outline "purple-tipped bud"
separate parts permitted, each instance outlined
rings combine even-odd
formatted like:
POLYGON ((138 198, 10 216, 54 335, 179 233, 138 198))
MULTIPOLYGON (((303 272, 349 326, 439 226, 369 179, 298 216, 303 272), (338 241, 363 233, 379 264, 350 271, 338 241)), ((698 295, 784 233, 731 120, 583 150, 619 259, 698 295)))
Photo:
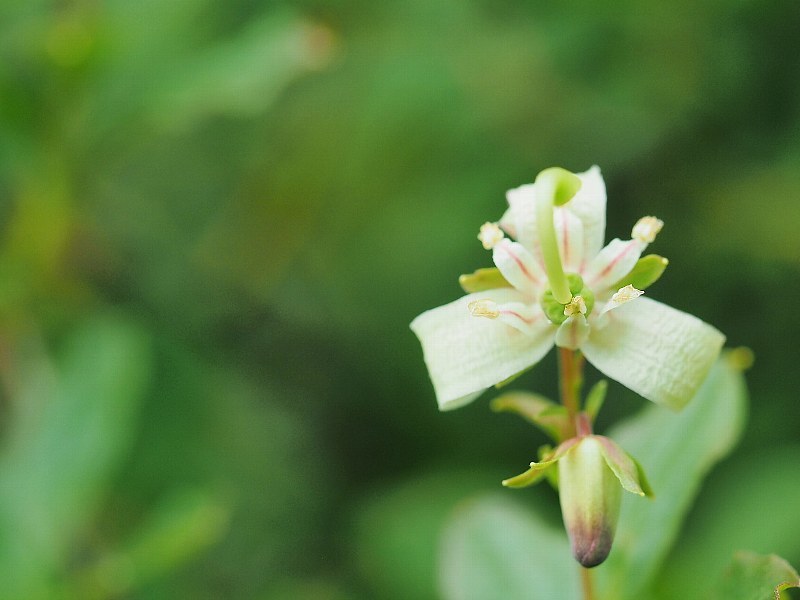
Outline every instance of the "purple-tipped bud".
POLYGON ((573 554, 580 564, 588 568, 601 564, 607 557, 611 549, 620 510, 622 490, 620 482, 608 465, 600 442, 595 435, 585 436, 561 458, 558 465, 559 492, 563 518, 571 542, 573 554))

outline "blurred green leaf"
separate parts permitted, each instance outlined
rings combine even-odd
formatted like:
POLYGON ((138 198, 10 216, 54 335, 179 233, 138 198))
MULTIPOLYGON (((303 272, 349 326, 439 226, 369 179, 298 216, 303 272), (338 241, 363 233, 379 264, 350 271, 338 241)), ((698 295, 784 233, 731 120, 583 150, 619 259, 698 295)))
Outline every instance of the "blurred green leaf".
POLYGON ((477 469, 472 471, 444 471, 425 475, 380 493, 366 503, 358 516, 355 532, 358 564, 364 576, 370 583, 375 596, 389 600, 425 600, 438 598, 436 582, 437 545, 442 528, 453 508, 462 498, 479 490, 491 489, 500 484, 494 470, 477 469))
POLYGON ((688 597, 707 584, 707 574, 720 572, 729 560, 731 549, 744 549, 789 556, 797 556, 797 541, 800 537, 800 511, 786 499, 800 497, 800 482, 797 477, 797 466, 800 462, 800 446, 783 446, 762 449, 756 454, 722 466, 708 483, 707 494, 703 494, 695 510, 687 521, 685 532, 670 555, 656 585, 661 597, 677 600, 688 597))
POLYGON ((218 43, 187 59, 186 63, 174 66, 173 71, 156 84, 155 91, 146 98, 148 116, 163 127, 184 126, 207 116, 216 114, 251 115, 270 105, 281 90, 297 76, 308 70, 322 66, 328 61, 333 50, 333 34, 320 25, 314 25, 289 12, 280 11, 270 13, 250 23, 230 41, 218 43))
POLYGON ((745 420, 747 393, 742 373, 723 355, 713 368, 695 397, 683 411, 677 414, 655 405, 647 407, 638 415, 615 427, 608 435, 641 463, 655 492, 654 499, 625 497, 613 549, 607 563, 598 569, 603 596, 616 599, 637 598, 648 588, 680 531, 683 521, 708 471, 731 450, 738 439, 745 420))
POLYGON ((117 596, 128 593, 145 583, 180 566, 216 542, 225 531, 229 515, 227 509, 221 501, 207 492, 182 490, 172 493, 153 509, 152 514, 134 531, 133 536, 120 547, 103 557, 78 583, 86 587, 73 595, 77 598, 117 596))
POLYGON ((14 404, 17 411, 11 423, 0 465, 0 578, 9 598, 30 598, 49 597, 48 585, 74 552, 77 533, 87 522, 114 470, 129 447, 138 405, 149 376, 150 349, 147 336, 137 327, 117 316, 99 316, 81 326, 68 338, 60 363, 51 368, 44 356, 37 356, 22 374, 14 404))
POLYGON ((460 505, 447 524, 442 537, 440 561, 440 581, 442 597, 447 600, 502 600, 521 598, 529 600, 578 599, 578 566, 572 557, 565 533, 544 520, 536 513, 516 503, 506 496, 494 493, 467 501, 460 505))
POLYGON ((780 591, 793 587, 800 587, 800 576, 785 560, 775 555, 761 556, 755 553, 742 551, 736 554, 733 561, 726 570, 720 582, 709 597, 712 600, 779 600, 780 591))

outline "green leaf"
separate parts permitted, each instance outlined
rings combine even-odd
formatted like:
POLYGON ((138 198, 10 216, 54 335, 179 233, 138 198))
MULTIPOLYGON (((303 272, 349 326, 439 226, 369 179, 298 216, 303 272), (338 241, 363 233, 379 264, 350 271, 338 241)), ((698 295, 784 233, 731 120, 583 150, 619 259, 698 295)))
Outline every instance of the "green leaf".
POLYGON ((366 498, 356 518, 354 543, 359 574, 370 586, 370 597, 392 600, 439 600, 436 588, 436 552, 440 533, 452 510, 464 497, 497 488, 497 469, 472 469, 467 471, 439 471, 372 493, 366 498))
POLYGON ((750 552, 738 552, 731 563, 725 571, 719 583, 708 597, 712 600, 778 600, 782 597, 780 592, 787 589, 800 587, 800 576, 785 560, 775 555, 760 555, 750 552))
POLYGON ((127 594, 144 584, 181 566, 219 540, 226 531, 230 515, 227 507, 207 491, 182 489, 167 496, 134 532, 132 537, 119 548, 105 555, 79 579, 78 586, 83 586, 83 590, 77 589, 74 597, 90 597, 92 591, 104 590, 109 596, 127 594))
POLYGON ((759 448, 758 452, 727 463, 719 468, 705 486, 703 495, 687 521, 684 532, 672 552, 660 575, 656 585, 665 599, 680 600, 707 586, 708 576, 720 572, 730 560, 730 550, 745 548, 762 553, 775 553, 786 556, 796 556, 800 534, 800 513, 795 504, 786 499, 800 497, 800 481, 797 477, 797 466, 800 462, 800 445, 782 445, 772 448, 759 448))
POLYGON ((566 536, 562 529, 548 523, 534 511, 517 504, 506 496, 489 494, 464 502, 454 513, 444 531, 441 544, 440 573, 441 596, 446 600, 502 600, 522 598, 529 600, 574 600, 578 598, 578 567, 571 554, 566 536))
POLYGON ((569 418, 566 408, 553 402, 547 398, 537 394, 518 391, 503 394, 493 399, 490 406, 494 412, 513 412, 538 427, 557 442, 561 442, 567 438, 570 427, 569 418))
POLYGON ((711 468, 730 451, 739 438, 744 423, 747 394, 742 374, 729 361, 726 354, 715 365, 696 396, 682 412, 678 414, 653 404, 615 429, 607 435, 637 458, 645 468, 658 496, 648 503, 633 497, 624 498, 615 545, 607 562, 599 571, 599 585, 604 597, 619 599, 638 598, 647 590, 679 532, 684 518, 696 495, 703 479, 711 468))
POLYGON ((597 382, 591 389, 586 398, 584 413, 585 411, 593 424, 605 400, 608 387, 608 381, 603 379, 597 382))
POLYGON ((130 444, 138 404, 149 376, 150 351, 148 338, 136 327, 115 317, 104 316, 85 323, 69 338, 55 371, 44 356, 31 357, 28 368, 20 376, 19 392, 12 400, 19 409, 10 425, 5 451, 0 460, 0 577, 7 597, 35 598, 52 596, 45 586, 65 565, 69 553, 74 551, 75 537, 91 516, 102 491, 130 444))

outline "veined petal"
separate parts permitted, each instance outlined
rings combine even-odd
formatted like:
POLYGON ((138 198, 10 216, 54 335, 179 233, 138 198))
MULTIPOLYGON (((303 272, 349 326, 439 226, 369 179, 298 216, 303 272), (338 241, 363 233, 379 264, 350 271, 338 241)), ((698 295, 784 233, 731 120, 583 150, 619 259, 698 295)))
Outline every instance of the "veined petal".
POLYGON ((603 246, 605 233, 606 213, 606 188, 599 167, 593 166, 586 172, 577 174, 582 184, 581 188, 572 200, 564 207, 578 217, 583 226, 583 258, 587 261, 596 255, 603 246))
POLYGON ((560 257, 565 272, 578 272, 583 262, 584 243, 583 238, 583 225, 579 218, 567 209, 563 207, 557 207, 554 212, 554 222, 560 257))
POLYGON ((522 244, 505 239, 499 242, 493 249, 493 261, 505 279, 517 289, 529 296, 537 298, 546 287, 547 279, 543 270, 530 253, 522 244))
POLYGON ((555 336, 555 342, 557 346, 572 350, 577 350, 585 342, 589 335, 590 331, 590 327, 584 315, 580 314, 576 314, 569 317, 559 326, 555 336))
POLYGON ((619 239, 614 239, 595 256, 588 265, 583 275, 584 283, 598 295, 613 285, 633 269, 646 245, 636 240, 623 241, 619 239))
POLYGON ((725 338, 718 330, 693 316, 642 296, 632 302, 627 303, 606 314, 607 323, 603 328, 593 327, 587 341, 580 347, 586 358, 600 371, 651 401, 676 409, 682 408, 695 394, 717 357, 725 338))
POLYGON ((497 305, 498 311, 498 320, 511 326, 523 333, 529 335, 536 335, 538 331, 542 328, 543 323, 547 322, 547 318, 541 308, 538 304, 528 304, 521 302, 511 302, 506 304, 497 305))
POLYGON ((524 302, 524 296, 516 290, 505 288, 470 294, 446 305, 422 313, 410 325, 422 344, 425 359, 441 410, 449 410, 463 405, 473 400, 485 389, 537 363, 553 345, 553 325, 544 317, 531 326, 530 334, 525 334, 496 318, 485 318, 471 315, 468 306, 474 302, 489 299, 500 306, 515 302, 524 302))

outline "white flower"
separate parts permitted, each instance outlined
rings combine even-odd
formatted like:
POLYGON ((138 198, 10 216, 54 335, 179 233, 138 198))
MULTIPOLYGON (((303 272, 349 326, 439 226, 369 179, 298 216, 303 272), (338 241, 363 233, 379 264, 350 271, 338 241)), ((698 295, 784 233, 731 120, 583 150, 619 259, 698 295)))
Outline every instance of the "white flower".
POLYGON ((580 351, 600 371, 648 399, 675 409, 687 404, 705 378, 725 339, 721 333, 695 317, 645 297, 626 280, 648 244, 652 242, 664 223, 652 216, 641 219, 632 230, 632 240, 614 239, 604 247, 606 189, 597 166, 579 175, 581 187, 571 200, 554 208, 554 225, 561 264, 568 275, 571 299, 557 303, 550 290, 536 220, 536 182, 508 191, 509 208, 499 221, 499 226, 517 241, 500 236, 494 227, 484 226, 482 240, 492 249, 494 263, 509 285, 471 294, 419 315, 410 325, 419 338, 441 410, 462 407, 490 387, 538 363, 554 345, 580 351))

